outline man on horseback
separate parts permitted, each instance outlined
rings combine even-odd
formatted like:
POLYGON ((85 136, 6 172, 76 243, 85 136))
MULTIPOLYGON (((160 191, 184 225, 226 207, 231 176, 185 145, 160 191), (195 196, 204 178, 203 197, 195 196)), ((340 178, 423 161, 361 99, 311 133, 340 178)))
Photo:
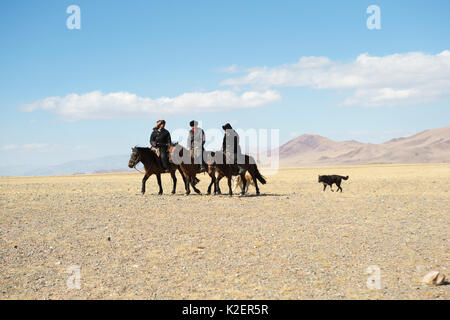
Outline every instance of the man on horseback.
POLYGON ((187 146, 190 150, 190 155, 194 160, 194 164, 201 164, 201 168, 200 172, 204 172, 207 171, 207 167, 203 157, 204 152, 205 136, 204 130, 198 127, 198 122, 193 119, 190 123, 191 131, 190 129, 188 139, 187 146))
POLYGON ((239 170, 239 175, 245 173, 246 169, 245 164, 245 156, 241 152, 239 141, 239 136, 237 132, 233 129, 229 123, 228 123, 221 127, 226 132, 223 139, 222 150, 225 156, 226 164, 236 164, 239 170))
POLYGON ((170 135, 169 131, 165 129, 165 124, 166 124, 165 120, 159 120, 154 128, 150 138, 150 143, 152 147, 158 149, 163 168, 167 173, 170 167, 168 153, 168 147, 172 144, 170 135))

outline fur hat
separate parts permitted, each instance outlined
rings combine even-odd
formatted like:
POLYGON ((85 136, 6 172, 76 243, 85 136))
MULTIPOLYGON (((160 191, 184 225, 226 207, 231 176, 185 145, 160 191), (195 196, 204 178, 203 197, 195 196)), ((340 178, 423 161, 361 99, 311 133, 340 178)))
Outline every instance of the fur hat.
POLYGON ((192 120, 190 123, 190 126, 193 127, 197 127, 198 126, 198 122, 196 120, 192 120))
POLYGON ((227 130, 232 129, 232 126, 228 123, 222 126, 223 130, 227 130))
POLYGON ((166 121, 164 120, 159 120, 156 122, 156 126, 152 129, 156 129, 162 124, 166 124, 166 121))

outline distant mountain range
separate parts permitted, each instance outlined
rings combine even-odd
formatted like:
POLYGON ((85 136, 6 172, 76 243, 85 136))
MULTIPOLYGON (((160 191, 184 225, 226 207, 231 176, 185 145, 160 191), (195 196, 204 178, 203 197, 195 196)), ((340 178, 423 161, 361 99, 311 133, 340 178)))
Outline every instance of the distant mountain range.
POLYGON ((117 155, 111 156, 102 157, 91 160, 86 160, 72 161, 57 165, 41 167, 25 166, 12 166, 10 167, 6 166, 0 167, 0 176, 36 176, 59 175, 81 174, 94 173, 125 172, 129 171, 130 172, 135 170, 127 168, 129 155, 117 155))
POLYGON ((354 140, 348 141, 334 141, 318 135, 310 135, 306 134, 298 137, 281 146, 278 150, 280 159, 280 163, 282 167, 288 167, 318 165, 350 165, 374 163, 394 163, 398 164, 402 163, 406 164, 411 163, 446 163, 450 162, 450 126, 424 131, 409 137, 393 139, 387 142, 379 144, 363 143, 354 140))
MULTIPOLYGON (((351 165, 375 163, 450 163, 450 126, 442 128, 427 130, 409 137, 393 139, 387 142, 379 144, 363 143, 356 141, 334 141, 318 135, 304 134, 286 143, 278 149, 281 167, 343 165, 351 165)), ((89 160, 73 161, 53 166, 40 167, 24 166, 8 166, 0 167, 0 176, 34 176, 121 172, 135 172, 127 167, 129 155, 116 155, 89 160)))

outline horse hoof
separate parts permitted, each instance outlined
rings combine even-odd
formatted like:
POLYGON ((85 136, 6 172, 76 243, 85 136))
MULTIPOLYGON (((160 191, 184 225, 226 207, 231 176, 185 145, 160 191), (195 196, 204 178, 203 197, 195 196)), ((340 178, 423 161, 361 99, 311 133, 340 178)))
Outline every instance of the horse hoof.
POLYGON ((172 191, 171 194, 175 194, 176 192, 177 191, 172 191))

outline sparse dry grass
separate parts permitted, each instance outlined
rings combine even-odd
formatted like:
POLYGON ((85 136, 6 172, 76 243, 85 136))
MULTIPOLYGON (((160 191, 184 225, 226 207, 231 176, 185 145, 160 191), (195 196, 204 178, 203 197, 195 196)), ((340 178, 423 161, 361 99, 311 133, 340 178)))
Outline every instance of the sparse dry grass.
MULTIPOLYGON (((165 195, 157 196, 156 177, 149 178, 146 196, 139 195, 141 174, 122 174, 55 177, 0 178, 0 298, 53 299, 126 299, 133 298, 156 299, 306 299, 448 299, 450 286, 429 287, 419 282, 429 270, 439 270, 449 276, 450 165, 441 165, 378 165, 347 167, 283 169, 276 175, 268 177, 268 184, 261 187, 262 196, 184 196, 184 187, 179 182, 176 196, 170 195, 171 183, 169 175, 163 178, 165 195), (317 174, 337 174, 350 175, 350 180, 343 183, 344 193, 322 192, 322 185, 317 183, 317 174), (369 290, 366 286, 366 268, 376 264, 381 270, 382 290, 369 290), (81 290, 68 290, 66 268, 74 264, 81 266, 81 290)), ((207 175, 200 175, 200 189, 205 192, 208 181, 207 175)), ((226 182, 221 182, 222 191, 227 191, 226 182)), ((255 194, 251 186, 248 193, 255 194)))

